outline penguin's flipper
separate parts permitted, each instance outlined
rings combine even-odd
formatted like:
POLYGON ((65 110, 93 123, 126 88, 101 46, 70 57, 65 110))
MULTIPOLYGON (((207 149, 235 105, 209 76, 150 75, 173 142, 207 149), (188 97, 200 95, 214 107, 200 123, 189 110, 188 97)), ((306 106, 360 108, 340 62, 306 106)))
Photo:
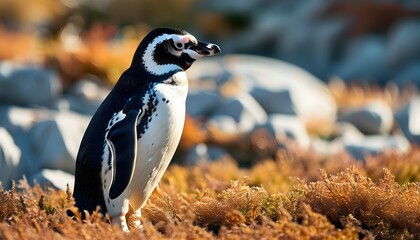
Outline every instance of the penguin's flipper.
POLYGON ((113 199, 117 198, 127 187, 133 176, 137 152, 137 133, 136 129, 139 115, 141 111, 138 109, 130 109, 126 114, 124 119, 114 124, 109 131, 107 137, 107 142, 110 147, 113 160, 113 171, 114 173, 112 182, 109 193, 109 197, 113 199))

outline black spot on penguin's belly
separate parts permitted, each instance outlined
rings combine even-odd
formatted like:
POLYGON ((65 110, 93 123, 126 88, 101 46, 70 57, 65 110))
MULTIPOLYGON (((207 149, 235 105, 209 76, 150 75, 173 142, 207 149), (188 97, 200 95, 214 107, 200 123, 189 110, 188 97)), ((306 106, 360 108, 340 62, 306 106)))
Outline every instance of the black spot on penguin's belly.
POLYGON ((156 112, 159 101, 157 97, 155 92, 149 94, 149 98, 147 101, 147 107, 143 110, 144 112, 140 118, 137 127, 137 138, 139 139, 144 135, 147 130, 149 126, 149 124, 152 120, 153 118, 153 114, 156 112))

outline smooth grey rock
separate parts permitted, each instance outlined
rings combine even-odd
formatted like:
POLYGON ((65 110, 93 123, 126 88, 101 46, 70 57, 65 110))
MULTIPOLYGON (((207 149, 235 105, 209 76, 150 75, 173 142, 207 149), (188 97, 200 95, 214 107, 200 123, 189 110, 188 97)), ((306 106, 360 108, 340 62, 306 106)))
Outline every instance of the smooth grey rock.
POLYGON ((290 89, 287 88, 283 89, 271 89, 258 87, 254 87, 250 93, 260 104, 268 114, 279 114, 296 115, 296 108, 292 98, 290 89))
POLYGON ((338 121, 347 122, 351 123, 355 126, 362 132, 365 134, 369 134, 373 135, 378 134, 386 134, 390 132, 392 128, 393 124, 393 113, 391 107, 385 103, 381 101, 375 101, 356 109, 351 109, 339 116, 338 121))
POLYGON ((18 107, 10 105, 6 105, 0 104, 0 126, 2 126, 9 130, 22 129, 30 129, 35 121, 36 121, 36 117, 34 111, 30 110, 32 109, 18 107))
POLYGON ((199 163, 197 162, 202 162, 207 160, 207 145, 203 143, 202 143, 195 146, 194 146, 185 153, 183 157, 183 161, 188 164, 193 165, 199 163))
POLYGON ((0 64, 0 100, 2 100, 14 104, 27 106, 40 105, 46 105, 61 95, 62 91, 61 81, 56 73, 50 70, 45 69, 33 66, 26 66, 20 67, 12 65, 12 64, 4 62, 0 64))
POLYGON ((109 93, 111 90, 101 84, 97 83, 97 81, 86 79, 82 79, 73 85, 67 94, 65 94, 62 98, 58 99, 50 104, 49 107, 52 109, 60 111, 71 111, 80 113, 91 116, 95 113, 97 109, 109 93))
POLYGON ((343 147, 344 149, 342 142, 338 141, 331 141, 333 142, 328 141, 318 138, 314 138, 312 139, 311 140, 311 149, 313 149, 316 153, 326 157, 336 154, 340 152, 344 152, 343 147))
POLYGON ((419 44, 420 40, 420 20, 416 19, 402 19, 394 25, 390 32, 389 37, 389 42, 386 55, 386 59, 388 64, 393 67, 400 67, 414 59, 420 58, 420 48, 419 44))
POLYGON ((43 170, 29 177, 28 180, 31 183, 37 183, 41 186, 49 185, 56 188, 61 190, 66 191, 68 185, 71 191, 73 191, 74 183, 74 175, 68 173, 61 170, 45 169, 43 169, 43 170))
POLYGON ((207 154, 208 160, 213 161, 219 160, 223 158, 224 157, 226 157, 230 156, 229 152, 224 149, 224 148, 213 146, 208 146, 207 149, 207 154))
POLYGON ((91 80, 89 79, 82 79, 78 81, 71 87, 71 88, 69 92, 70 94, 79 98, 81 98, 88 101, 97 101, 102 102, 109 93, 110 89, 106 88, 104 85, 100 84, 100 79, 91 80))
POLYGON ((291 63, 296 64, 308 70, 315 75, 320 76, 328 77, 327 71, 328 71, 333 61, 334 53, 340 41, 345 30, 348 25, 348 21, 340 18, 334 18, 336 19, 321 20, 309 22, 305 21, 294 25, 279 41, 279 50, 282 58, 291 63))
POLYGON ((65 95, 64 97, 57 100, 51 104, 49 106, 50 109, 56 110, 62 112, 75 112, 90 116, 94 116, 93 115, 101 104, 101 101, 91 101, 72 95, 65 95))
MULTIPOLYGON (((290 97, 294 103, 295 111, 300 118, 306 122, 314 119, 321 119, 332 123, 336 117, 337 106, 326 84, 309 73, 302 69, 294 65, 278 60, 262 57, 247 55, 229 55, 224 57, 224 65, 236 78, 241 80, 254 88, 266 89, 274 94, 288 89, 290 92, 290 97)), ((279 102, 272 101, 272 105, 279 105, 279 102)), ((252 91, 251 87, 248 91, 252 91)))
MULTIPOLYGON (((337 106, 326 84, 309 73, 298 67, 279 60, 250 55, 229 55, 218 59, 206 59, 205 63, 194 65, 192 71, 189 75, 193 80, 203 76, 215 74, 214 79, 218 78, 224 72, 228 72, 232 76, 230 82, 234 82, 235 86, 239 88, 238 92, 250 92, 253 97, 259 102, 264 109, 270 113, 296 114, 305 121, 310 121, 315 118, 329 122, 334 122, 336 116, 337 106)), ((205 84, 198 89, 205 90, 209 89, 213 90, 219 86, 213 82, 214 86, 209 83, 202 83, 206 80, 196 80, 197 82, 205 84)))
POLYGON ((355 141, 362 139, 366 136, 358 130, 353 124, 346 122, 337 122, 338 133, 338 137, 348 140, 355 141))
POLYGON ((295 116, 277 114, 269 115, 267 122, 264 124, 259 126, 267 129, 272 134, 279 143, 284 143, 284 141, 288 139, 292 139, 296 141, 302 148, 308 148, 310 145, 310 138, 306 130, 306 127, 303 121, 299 118, 295 116))
POLYGON ((251 130, 258 124, 262 124, 267 120, 267 115, 263 109, 255 100, 252 96, 247 93, 244 93, 238 96, 227 100, 218 107, 213 114, 213 116, 224 115, 232 117, 237 123, 238 129, 242 132, 246 132, 251 130))
POLYGON ((56 169, 60 169, 70 173, 74 173, 75 161, 79 146, 85 130, 89 122, 89 118, 75 113, 67 112, 57 113, 57 115, 52 119, 39 122, 30 130, 30 137, 33 143, 35 155, 39 160, 42 168, 56 169))
POLYGON ((348 83, 375 82, 386 79, 388 67, 385 60, 386 58, 386 50, 387 48, 385 39, 382 37, 364 36, 351 42, 350 43, 345 52, 344 57, 341 62, 339 61, 338 65, 333 72, 348 83))
POLYGON ((416 97, 411 100, 408 104, 396 112, 395 117, 398 124, 402 131, 409 141, 414 142, 412 143, 420 144, 420 97, 416 97))
POLYGON ((354 141, 343 141, 344 147, 348 153, 352 155, 355 158, 359 160, 364 160, 367 155, 376 155, 383 152, 385 150, 390 150, 390 149, 399 151, 404 152, 408 151, 410 144, 405 137, 397 136, 384 136, 379 135, 375 136, 368 136, 360 140, 354 141))
POLYGON ((350 123, 344 122, 336 122, 337 132, 332 140, 326 140, 319 138, 311 138, 311 148, 314 149, 316 153, 325 156, 329 156, 340 153, 346 152, 344 142, 356 142, 365 140, 365 135, 358 130, 355 126, 350 123))
POLYGON ((416 61, 414 62, 409 64, 403 67, 394 77, 396 84, 401 88, 415 86, 419 89, 420 89, 420 61, 416 61))
POLYGON ((317 21, 311 32, 313 33, 313 47, 311 50, 312 59, 302 66, 302 67, 314 74, 323 78, 327 78, 330 77, 331 65, 333 65, 335 56, 344 35, 345 31, 349 24, 349 20, 337 17, 337 18, 323 20, 321 21, 317 21))
MULTIPOLYGON (((14 180, 19 180, 24 175, 32 174, 40 169, 39 162, 32 150, 32 142, 28 134, 29 129, 34 125, 34 122, 47 118, 51 115, 48 110, 40 109, 31 109, 12 106, 0 105, 0 124, 1 128, 8 132, 9 137, 0 137, 0 142, 8 142, 11 146, 4 149, 5 153, 10 154, 9 150, 14 153, 19 150, 19 158, 16 158, 17 164, 14 168, 13 172, 10 173, 14 180), (13 143, 17 148, 12 147, 13 143)), ((10 178, 8 183, 3 182, 3 186, 7 186, 10 182, 10 178)), ((0 173, 0 179, 4 175, 0 173)), ((3 167, 0 167, 0 172, 2 171, 3 167)))
POLYGON ((186 72, 189 82, 189 92, 195 89, 199 90, 203 90, 214 91, 219 89, 217 88, 229 81, 232 77, 231 72, 227 71, 222 62, 220 56, 216 56, 213 60, 206 58, 201 59, 193 64, 186 72))
POLYGON ((222 46, 225 53, 233 53, 238 52, 255 54, 269 56, 274 56, 284 58, 276 49, 276 43, 281 44, 288 35, 296 35, 305 34, 305 31, 296 31, 306 24, 312 23, 321 9, 325 6, 327 2, 318 0, 310 1, 298 1, 287 1, 267 2, 260 4, 254 8, 249 8, 243 11, 233 11, 234 14, 240 12, 242 17, 251 21, 248 26, 234 32, 227 38, 220 39, 219 43, 222 46), (295 32, 299 32, 299 34, 294 34, 295 32))
POLYGON ((189 164, 193 165, 201 162, 218 160, 224 157, 225 156, 229 156, 229 153, 224 149, 219 147, 209 146, 205 145, 207 144, 198 144, 190 149, 185 155, 183 158, 186 163, 189 164))
POLYGON ((238 133, 239 131, 237 124, 237 123, 233 117, 225 115, 215 115, 217 116, 212 116, 211 118, 207 120, 207 125, 214 126, 223 131, 227 133, 238 133))
POLYGON ((12 132, 16 130, 27 131, 37 122, 53 117, 54 113, 47 109, 37 109, 21 107, 10 105, 6 105, 0 104, 0 125, 12 132))
POLYGON ((18 169, 20 164, 21 158, 21 151, 19 147, 15 143, 12 137, 4 127, 0 127, 0 181, 5 189, 8 189, 10 186, 11 180, 16 178, 18 175, 18 169))
POLYGON ((211 9, 216 10, 219 12, 232 12, 230 11, 239 12, 248 11, 251 9, 253 9, 259 5, 257 4, 261 1, 255 0, 250 0, 246 2, 239 0, 224 1, 222 0, 214 0, 210 1, 202 1, 202 6, 207 8, 205 9, 211 9))
POLYGON ((219 95, 215 92, 205 91, 196 89, 194 90, 189 91, 186 102, 186 110, 189 115, 193 117, 202 116, 206 116, 218 106, 220 105, 221 101, 221 99, 219 95))

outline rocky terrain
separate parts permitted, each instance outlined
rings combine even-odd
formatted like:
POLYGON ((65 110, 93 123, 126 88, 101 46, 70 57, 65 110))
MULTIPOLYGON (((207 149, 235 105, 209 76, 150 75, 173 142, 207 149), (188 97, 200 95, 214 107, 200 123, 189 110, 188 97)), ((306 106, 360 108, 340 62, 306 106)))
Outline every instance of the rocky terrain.
MULTIPOLYGON (((301 68, 282 61, 251 55, 228 55, 216 59, 199 61, 188 72, 190 83, 190 89, 187 101, 187 113, 194 119, 199 119, 202 126, 218 129, 225 134, 235 135, 251 133, 262 128, 275 140, 276 148, 285 146, 288 141, 295 141, 301 149, 312 149, 319 154, 326 156, 344 152, 361 161, 368 155, 375 155, 389 149, 406 152, 410 149, 411 144, 418 144, 420 140, 416 122, 418 123, 420 99, 413 94, 406 98, 397 93, 388 98, 380 97, 365 100, 360 103, 345 105, 339 102, 340 83, 327 85, 322 81, 301 68)), ((1 181, 6 189, 10 187, 12 179, 20 179, 24 174, 31 183, 33 179, 42 184, 48 182, 63 190, 68 182, 72 187, 76 153, 85 129, 92 115, 110 89, 93 77, 82 79, 64 91, 59 75, 54 71, 35 66, 19 65, 5 61, 0 64, 0 171, 1 181)), ((182 155, 178 155, 178 162, 193 164, 203 160, 217 160, 225 156, 232 156, 231 151, 224 144, 213 144, 203 141, 182 150, 182 155)), ((246 156, 232 155, 239 161, 247 161, 246 156)))

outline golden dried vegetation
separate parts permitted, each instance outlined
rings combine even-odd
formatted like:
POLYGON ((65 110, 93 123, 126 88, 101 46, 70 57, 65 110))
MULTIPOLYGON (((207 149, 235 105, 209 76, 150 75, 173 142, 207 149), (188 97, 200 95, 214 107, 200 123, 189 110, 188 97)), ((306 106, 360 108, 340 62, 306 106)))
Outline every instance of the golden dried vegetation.
POLYGON ((275 159, 262 161, 247 169, 238 168, 237 163, 230 159, 187 167, 173 164, 166 173, 160 184, 160 190, 154 193, 142 212, 143 229, 125 233, 109 224, 107 217, 102 217, 99 211, 87 216, 86 220, 81 221, 70 193, 37 186, 31 188, 25 179, 21 180, 10 190, 0 190, 0 239, 7 239, 72 239, 76 238, 93 239, 109 238, 124 239, 258 239, 374 239, 416 239, 420 237, 420 186, 418 182, 420 165, 420 149, 414 148, 407 154, 388 152, 376 157, 369 157, 364 165, 344 155, 327 158, 319 157, 311 151, 304 151, 291 147, 289 151, 279 150, 275 159), (74 220, 70 219, 66 213, 69 209, 77 214, 74 220))

